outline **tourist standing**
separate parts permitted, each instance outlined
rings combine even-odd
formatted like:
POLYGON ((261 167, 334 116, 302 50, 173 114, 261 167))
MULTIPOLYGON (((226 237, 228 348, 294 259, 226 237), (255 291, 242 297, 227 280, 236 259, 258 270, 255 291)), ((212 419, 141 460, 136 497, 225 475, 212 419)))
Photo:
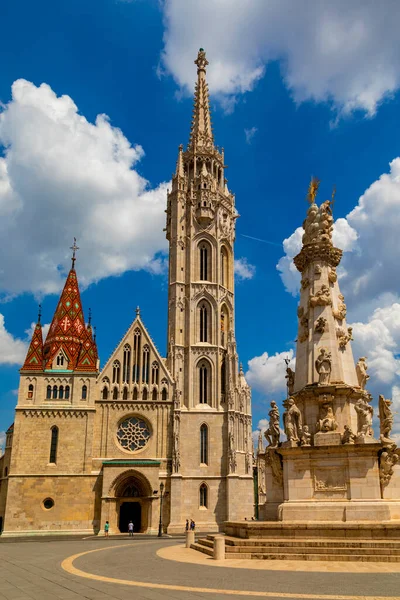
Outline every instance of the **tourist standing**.
POLYGON ((133 537, 133 530, 134 528, 133 523, 131 520, 128 525, 128 531, 129 537, 133 537))
POLYGON ((109 523, 107 520, 105 523, 104 529, 104 533, 105 537, 109 537, 109 523))
POLYGON ((188 532, 189 530, 189 521, 190 520, 186 519, 185 531, 188 532))

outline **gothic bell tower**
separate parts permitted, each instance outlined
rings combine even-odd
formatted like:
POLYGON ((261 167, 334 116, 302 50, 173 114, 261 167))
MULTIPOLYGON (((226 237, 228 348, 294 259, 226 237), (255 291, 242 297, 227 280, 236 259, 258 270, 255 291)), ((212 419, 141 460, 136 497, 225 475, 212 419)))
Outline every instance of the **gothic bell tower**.
POLYGON ((197 72, 191 133, 186 152, 180 145, 176 169, 168 196, 166 233, 169 245, 168 366, 176 382, 174 414, 171 496, 171 523, 168 531, 181 528, 186 518, 193 518, 204 527, 216 530, 226 519, 252 518, 252 455, 250 390, 239 367, 234 331, 234 249, 236 212, 234 195, 229 192, 224 174, 224 151, 215 146, 211 122, 206 70, 208 63, 204 50, 200 49, 196 60, 197 72))

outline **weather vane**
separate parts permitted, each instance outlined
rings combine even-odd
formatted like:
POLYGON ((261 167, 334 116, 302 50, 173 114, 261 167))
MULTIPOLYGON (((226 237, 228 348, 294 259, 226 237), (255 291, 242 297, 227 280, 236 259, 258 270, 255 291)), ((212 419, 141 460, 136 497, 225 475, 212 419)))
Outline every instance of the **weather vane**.
POLYGON ((72 258, 72 267, 73 269, 75 264, 76 258, 76 251, 80 249, 79 248, 76 244, 76 239, 74 236, 74 242, 72 247, 71 245, 70 249, 73 251, 72 258))

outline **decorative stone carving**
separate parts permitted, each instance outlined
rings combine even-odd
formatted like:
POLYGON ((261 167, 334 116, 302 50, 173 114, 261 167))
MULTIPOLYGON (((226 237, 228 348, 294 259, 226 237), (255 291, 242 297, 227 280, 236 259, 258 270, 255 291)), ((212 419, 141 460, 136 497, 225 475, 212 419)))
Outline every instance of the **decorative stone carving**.
POLYGON ((237 465, 236 452, 234 435, 232 431, 229 432, 228 441, 228 450, 229 468, 229 472, 231 473, 235 473, 237 465))
POLYGON ((314 270, 314 275, 318 276, 322 274, 322 269, 320 265, 318 264, 316 264, 314 270))
POLYGON ((339 469, 316 469, 314 475, 314 487, 316 492, 342 492, 347 490, 347 485, 346 474, 343 470, 339 469))
POLYGON ((178 432, 174 432, 173 439, 173 446, 172 461, 172 465, 173 473, 178 473, 180 468, 180 460, 179 439, 179 434, 178 432))
POLYGON ((301 343, 307 340, 308 339, 309 331, 309 323, 308 316, 309 315, 305 314, 301 317, 300 322, 300 326, 302 329, 299 333, 299 340, 301 343))
POLYGON ((288 393, 289 397, 292 393, 293 395, 295 380, 295 372, 289 367, 287 367, 286 371, 286 375, 285 377, 287 381, 287 385, 288 393))
POLYGON ((390 407, 392 403, 391 399, 386 399, 383 395, 379 395, 379 408, 380 430, 380 438, 383 443, 395 444, 390 438, 391 431, 393 426, 393 414, 390 407))
POLYGON ((387 486, 394 472, 393 466, 399 461, 399 457, 394 448, 385 448, 381 453, 379 459, 379 471, 381 487, 382 491, 385 486, 387 486))
POLYGON ((342 444, 354 444, 355 442, 356 437, 349 426, 345 424, 344 428, 344 432, 342 436, 342 444))
POLYGON ((331 294, 329 288, 326 284, 323 284, 320 289, 315 292, 315 295, 310 295, 309 303, 310 307, 330 305, 332 304, 331 294))
POLYGON ((303 447, 307 447, 311 446, 311 434, 307 425, 304 425, 302 429, 301 435, 300 438, 300 445, 303 447))
POLYGON ((273 478, 278 485, 283 485, 283 469, 282 458, 278 452, 272 447, 268 447, 266 450, 266 464, 271 467, 271 470, 273 478))
POLYGON ((321 316, 321 317, 318 318, 315 324, 315 332, 321 334, 325 332, 326 327, 327 323, 327 319, 321 316))
POLYGON ((271 409, 268 414, 269 416, 269 425, 264 434, 270 448, 279 446, 280 440, 280 425, 279 421, 280 419, 279 410, 275 401, 271 401, 270 405, 271 409))
MULTIPOLYGON (((331 400, 326 399, 320 406, 320 416, 319 420, 316 425, 316 430, 323 433, 334 431, 336 431, 338 425, 333 412, 333 408, 331 400)), ((324 398, 328 398, 325 395, 324 398)))
POLYGON ((318 207, 313 201, 307 212, 307 217, 303 224, 304 234, 302 239, 303 245, 321 242, 330 243, 332 238, 333 224, 333 219, 330 199, 327 200, 318 207))
POLYGON ((302 429, 302 419, 300 410, 298 409, 293 398, 290 397, 284 401, 283 404, 286 409, 283 415, 284 428, 287 439, 289 441, 299 442, 299 436, 302 429))
POLYGON ((307 278, 303 278, 301 281, 301 288, 304 290, 309 287, 310 283, 309 279, 307 278))
POLYGON ((304 307, 300 306, 298 306, 297 313, 297 315, 299 319, 303 316, 304 312, 304 307))
POLYGON ((263 431, 259 430, 257 448, 257 457, 260 453, 261 455, 264 451, 263 442, 262 432, 263 431))
POLYGON ((248 451, 245 454, 245 471, 247 474, 251 472, 252 464, 252 453, 248 451))
POLYGON ((331 267, 328 271, 328 279, 331 283, 335 283, 337 280, 337 278, 336 267, 331 267))
POLYGON ((373 437, 372 425, 373 409, 370 405, 366 397, 364 396, 358 400, 354 407, 358 417, 357 422, 357 438, 373 437))
POLYGON ((320 348, 320 353, 317 358, 315 362, 315 367, 317 372, 319 376, 319 384, 328 384, 330 380, 331 371, 332 367, 332 360, 331 353, 327 352, 326 348, 320 348))
POLYGON ((352 340, 353 340, 352 333, 352 327, 348 327, 347 332, 347 333, 342 329, 344 328, 338 328, 336 332, 337 334, 339 346, 340 349, 343 350, 345 349, 348 342, 352 340))
POLYGON ((333 315, 337 320, 342 321, 346 316, 347 312, 347 308, 345 303, 344 302, 344 296, 341 294, 338 295, 339 302, 337 308, 332 310, 333 315))
POLYGON ((264 462, 259 461, 258 470, 258 493, 264 495, 265 495, 265 489, 264 485, 265 479, 265 467, 263 463, 264 462))
POLYGON ((358 361, 356 367, 356 372, 360 388, 365 391, 365 387, 370 376, 367 373, 368 366, 367 365, 366 361, 366 357, 361 357, 358 361))

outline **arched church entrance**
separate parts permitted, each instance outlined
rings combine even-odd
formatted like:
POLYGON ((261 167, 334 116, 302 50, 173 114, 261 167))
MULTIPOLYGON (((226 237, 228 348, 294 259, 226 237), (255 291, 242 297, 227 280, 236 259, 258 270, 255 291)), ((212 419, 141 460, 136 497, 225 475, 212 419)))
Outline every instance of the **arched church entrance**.
POLYGON ((128 525, 131 520, 134 525, 134 533, 142 532, 147 530, 149 526, 150 520, 151 500, 150 502, 151 493, 149 481, 140 474, 133 474, 131 472, 122 475, 116 483, 115 490, 117 517, 117 525, 120 532, 124 533, 128 532, 128 525))

